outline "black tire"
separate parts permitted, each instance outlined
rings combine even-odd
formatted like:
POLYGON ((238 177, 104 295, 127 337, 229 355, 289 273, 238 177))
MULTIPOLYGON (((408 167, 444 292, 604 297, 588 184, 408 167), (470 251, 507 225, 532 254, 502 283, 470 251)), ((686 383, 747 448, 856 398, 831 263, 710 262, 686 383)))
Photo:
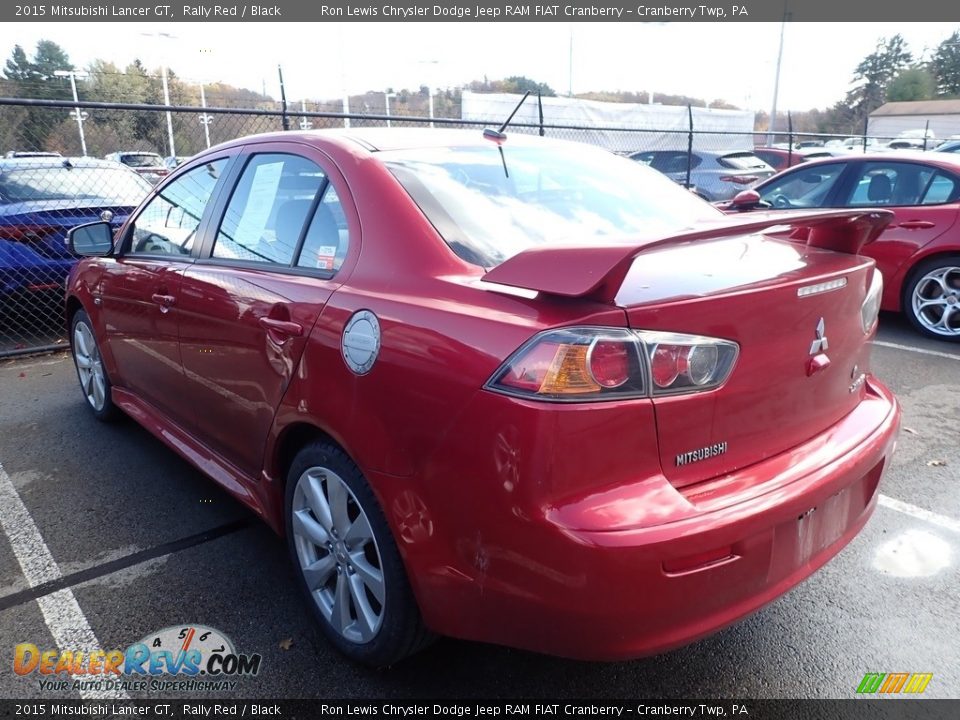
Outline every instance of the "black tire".
POLYGON ((357 466, 340 448, 330 443, 315 441, 302 448, 294 458, 286 477, 285 508, 288 551, 297 576, 297 581, 324 635, 342 654, 355 661, 373 667, 389 666, 418 651, 429 642, 430 636, 424 625, 398 550, 379 503, 357 466), (336 521, 329 522, 331 529, 322 535, 329 541, 322 545, 317 534, 322 523, 316 521, 321 512, 313 511, 309 493, 322 492, 327 509, 333 516, 333 489, 339 479, 347 488, 345 511, 355 525, 365 516, 373 539, 350 546, 345 532, 337 533, 336 521), (377 600, 366 581, 356 561, 358 551, 360 564, 380 570, 382 603, 377 600), (333 624, 337 618, 337 601, 341 587, 348 598, 346 615, 354 620, 345 630, 333 624), (379 614, 377 627, 370 636, 370 623, 361 623, 359 602, 367 603, 366 609, 379 614), (316 563, 312 574, 314 589, 309 587, 304 567, 311 567, 311 561, 316 563), (308 538, 304 521, 315 520, 308 538), (350 592, 360 582, 360 600, 350 592))
POLYGON ((903 311, 911 325, 923 335, 940 340, 960 342, 960 255, 946 255, 929 259, 920 263, 911 270, 904 285, 901 299, 903 311), (951 313, 944 327, 937 329, 937 321, 943 316, 939 304, 918 308, 914 301, 916 295, 916 300, 944 298, 944 307, 952 307, 951 313), (945 295, 942 287, 930 276, 939 272, 946 272, 944 280, 950 290, 949 295, 945 295))
POLYGON ((81 309, 76 312, 71 321, 70 336, 71 353, 86 404, 95 417, 102 422, 110 422, 115 420, 122 414, 112 401, 112 385, 102 361, 92 322, 86 312, 81 309), (85 363, 90 363, 86 369, 82 367, 85 363), (94 384, 96 384, 96 390, 92 391, 94 384), (87 345, 85 349, 81 343, 87 345))

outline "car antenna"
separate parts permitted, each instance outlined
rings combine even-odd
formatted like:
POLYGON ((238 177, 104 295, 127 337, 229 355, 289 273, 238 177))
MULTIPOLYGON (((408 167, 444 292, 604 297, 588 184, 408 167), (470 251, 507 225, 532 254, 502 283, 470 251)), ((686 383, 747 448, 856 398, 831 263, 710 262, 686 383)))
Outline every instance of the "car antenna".
POLYGON ((504 122, 498 129, 488 128, 484 128, 483 133, 483 137, 496 143, 500 154, 505 176, 509 179, 509 174, 502 145, 507 137, 504 131, 529 95, 531 91, 527 91, 513 110, 504 122))
POLYGON ((484 137, 498 143, 505 141, 507 136, 504 131, 512 120, 519 109, 530 94, 530 91, 527 91, 502 125, 498 129, 488 128, 484 128, 483 133, 484 137))

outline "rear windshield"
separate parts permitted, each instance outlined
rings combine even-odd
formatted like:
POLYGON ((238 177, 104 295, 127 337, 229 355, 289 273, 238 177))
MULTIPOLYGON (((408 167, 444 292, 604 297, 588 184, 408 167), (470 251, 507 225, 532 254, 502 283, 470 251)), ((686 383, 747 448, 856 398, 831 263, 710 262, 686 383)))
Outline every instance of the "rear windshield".
POLYGON ((502 157, 494 142, 488 147, 418 149, 383 152, 382 159, 457 255, 468 262, 491 268, 524 250, 543 244, 582 243, 601 238, 605 241, 630 242, 629 237, 671 234, 700 220, 716 218, 720 212, 664 176, 638 163, 589 146, 510 147, 506 142, 502 157))
POLYGON ((0 175, 0 203, 14 203, 30 201, 72 200, 93 201, 101 205, 136 206, 151 191, 151 186, 134 173, 126 169, 70 167, 17 168, 0 175))
POLYGON ((159 156, 150 154, 125 154, 120 157, 122 163, 131 167, 164 167, 162 159, 159 156))
POLYGON ((728 168, 741 170, 760 169, 767 169, 769 166, 761 159, 751 152, 744 152, 740 153, 733 153, 725 155, 717 160, 721 165, 728 168))

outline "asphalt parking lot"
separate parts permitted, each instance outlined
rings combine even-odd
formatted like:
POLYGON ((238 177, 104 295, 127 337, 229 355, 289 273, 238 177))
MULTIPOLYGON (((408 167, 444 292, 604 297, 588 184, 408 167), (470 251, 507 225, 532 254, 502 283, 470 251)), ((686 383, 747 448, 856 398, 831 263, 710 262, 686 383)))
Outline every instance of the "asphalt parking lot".
POLYGON ((960 346, 921 339, 896 316, 884 316, 873 356, 873 371, 894 389, 904 407, 904 426, 895 460, 883 483, 881 504, 862 534, 818 574, 751 618, 699 643, 656 657, 616 665, 572 662, 491 646, 444 639, 392 670, 374 672, 345 663, 326 644, 297 593, 283 544, 267 527, 131 420, 105 426, 94 421, 83 402, 70 358, 65 353, 0 361, 0 503, 6 535, 0 540, 0 698, 79 697, 78 693, 41 691, 36 675, 21 677, 10 671, 14 645, 26 641, 48 649, 70 640, 94 639, 105 649, 122 648, 166 626, 200 623, 224 631, 241 651, 263 655, 259 676, 240 680, 231 697, 327 697, 758 698, 851 697, 866 672, 931 672, 928 697, 960 697, 960 492, 960 346), (15 557, 9 535, 29 533, 30 557, 15 557))

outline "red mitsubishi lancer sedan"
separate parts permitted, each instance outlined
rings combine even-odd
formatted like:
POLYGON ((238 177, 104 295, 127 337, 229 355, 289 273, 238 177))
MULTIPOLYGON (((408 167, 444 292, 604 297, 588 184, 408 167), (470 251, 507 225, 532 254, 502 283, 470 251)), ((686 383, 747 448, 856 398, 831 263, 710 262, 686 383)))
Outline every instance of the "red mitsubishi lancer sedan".
POLYGON ((501 132, 359 129, 253 136, 221 145, 187 161, 164 179, 114 236, 104 222, 74 228, 69 241, 84 258, 68 277, 67 302, 72 350, 84 398, 98 419, 129 415, 260 515, 285 539, 303 591, 326 637, 350 659, 386 666, 414 652, 437 633, 577 658, 613 660, 660 652, 714 632, 776 599, 838 553, 868 521, 895 444, 900 412, 892 394, 870 374, 870 348, 882 292, 881 275, 859 249, 880 235, 891 214, 879 209, 724 215, 651 169, 588 146, 501 132))

